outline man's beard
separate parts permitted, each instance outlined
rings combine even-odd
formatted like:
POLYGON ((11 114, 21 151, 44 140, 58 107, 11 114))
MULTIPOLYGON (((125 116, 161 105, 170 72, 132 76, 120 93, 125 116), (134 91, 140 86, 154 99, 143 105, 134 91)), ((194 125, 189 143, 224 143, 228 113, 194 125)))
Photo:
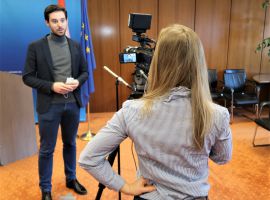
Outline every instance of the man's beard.
POLYGON ((67 29, 59 29, 58 31, 57 29, 55 33, 54 31, 54 34, 60 37, 65 35, 67 29), (61 34, 58 34, 59 31, 64 33, 61 34))

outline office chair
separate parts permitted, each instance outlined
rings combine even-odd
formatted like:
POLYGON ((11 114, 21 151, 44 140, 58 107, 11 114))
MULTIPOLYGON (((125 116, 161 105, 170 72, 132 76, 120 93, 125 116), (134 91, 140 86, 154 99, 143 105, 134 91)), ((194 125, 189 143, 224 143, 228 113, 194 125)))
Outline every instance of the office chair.
POLYGON ((223 93, 221 88, 223 88, 217 83, 222 83, 223 85, 223 82, 219 81, 218 78, 216 69, 208 69, 208 79, 209 85, 211 96, 213 101, 220 99, 223 99, 224 100, 224 104, 226 104, 226 100, 223 96, 223 93))
POLYGON ((260 105, 259 114, 257 119, 255 119, 256 126, 254 135, 253 140, 253 145, 254 147, 263 146, 270 146, 270 143, 266 144, 255 144, 256 137, 257 133, 258 127, 261 127, 269 131, 270 134, 270 101, 266 101, 268 102, 262 102, 260 105), (268 106, 269 108, 269 113, 268 117, 265 118, 261 118, 261 113, 264 106, 268 106))
POLYGON ((240 106, 251 105, 255 106, 256 118, 258 114, 258 105, 259 101, 257 93, 258 90, 255 84, 251 81, 247 80, 246 75, 246 73, 244 69, 226 69, 228 70, 224 70, 224 88, 223 92, 225 99, 226 99, 231 102, 230 108, 231 116, 231 122, 233 122, 234 114, 234 107, 236 106, 240 106), (253 90, 247 90, 251 88, 253 90))

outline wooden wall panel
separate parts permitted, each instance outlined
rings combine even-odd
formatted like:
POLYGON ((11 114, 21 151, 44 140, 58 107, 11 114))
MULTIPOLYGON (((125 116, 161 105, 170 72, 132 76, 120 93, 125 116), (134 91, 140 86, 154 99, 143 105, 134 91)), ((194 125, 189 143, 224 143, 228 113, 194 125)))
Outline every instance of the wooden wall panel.
POLYGON ((209 68, 216 68, 218 72, 220 79, 223 71, 226 67, 227 63, 227 55, 229 36, 230 11, 231 4, 231 0, 222 0, 224 1, 216 0, 206 0, 200 1, 196 1, 196 9, 195 26, 195 30, 201 39, 204 47, 207 64, 209 68))
MULTIPOLYGON (((265 12, 261 7, 262 0, 157 0, 88 0, 88 11, 96 60, 97 64, 97 68, 94 73, 96 91, 91 97, 91 112, 104 112, 116 110, 115 99, 115 79, 110 76, 107 72, 102 69, 105 64, 122 77, 128 82, 132 84, 133 80, 132 74, 136 68, 134 64, 120 64, 118 55, 128 46, 138 46, 140 45, 132 40, 132 30, 128 28, 128 14, 134 12, 152 14, 152 20, 151 29, 146 32, 149 38, 157 39, 157 35, 161 28, 173 23, 181 23, 195 30, 201 39, 204 46, 207 61, 209 68, 217 68, 220 79, 224 68, 245 68, 249 77, 260 72, 263 73, 270 73, 270 65, 269 58, 264 51, 262 58, 260 53, 255 53, 256 46, 263 37, 263 30, 265 37, 270 36, 270 11, 268 10, 264 29, 265 12)), ((124 86, 120 84, 119 88, 120 94, 120 105, 130 95, 131 91, 124 86)))
MULTIPOLYGON (((157 5, 158 1, 156 0, 120 0, 120 33, 121 51, 128 46, 139 46, 139 44, 133 41, 132 40, 132 35, 133 35, 132 31, 128 26, 128 19, 129 13, 144 13, 151 14, 152 16, 151 29, 146 32, 149 38, 157 39, 157 18, 158 20, 157 5)), ((135 69, 135 65, 133 64, 121 64, 121 68, 120 71, 121 75, 127 82, 132 83, 133 79, 131 74, 133 73, 135 69)), ((121 103, 127 99, 131 92, 130 89, 126 88, 125 86, 121 86, 121 99, 120 103, 121 103)))
POLYGON ((90 106, 91 108, 91 112, 97 112, 114 111, 116 110, 115 95, 115 79, 103 69, 104 64, 110 68, 110 69, 119 74, 120 70, 118 59, 118 54, 120 50, 119 20, 119 0, 89 0, 88 3, 88 10, 89 18, 92 34, 93 43, 96 62, 97 66, 94 72, 95 88, 95 92, 91 96, 90 106))
MULTIPOLYGON (((264 73, 270 73, 270 57, 266 54, 268 54, 268 51, 269 47, 268 49, 264 49, 262 56, 261 71, 259 72, 264 73)), ((266 13, 266 20, 265 25, 264 38, 266 38, 270 37, 270 10, 269 7, 266 13)))
POLYGON ((260 62, 261 56, 257 53, 256 55, 255 50, 258 42, 262 39, 264 19, 264 12, 262 11, 261 4, 262 1, 254 0, 233 0, 232 3, 231 16, 230 35, 228 57, 228 68, 245 68, 249 77, 253 74, 259 73, 260 69, 260 62))
POLYGON ((178 23, 186 26, 194 30, 194 26, 195 6, 195 0, 159 0, 158 27, 159 32, 162 28, 163 28, 171 24, 178 23))

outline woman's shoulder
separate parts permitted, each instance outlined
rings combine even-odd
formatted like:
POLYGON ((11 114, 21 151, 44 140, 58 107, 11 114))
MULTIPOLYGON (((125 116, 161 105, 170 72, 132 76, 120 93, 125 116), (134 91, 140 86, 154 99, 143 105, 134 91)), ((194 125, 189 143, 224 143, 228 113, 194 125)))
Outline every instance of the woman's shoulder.
POLYGON ((230 119, 230 115, 227 108, 224 107, 214 103, 212 104, 213 106, 213 120, 215 125, 220 126, 220 125, 229 123, 230 119))
POLYGON ((228 109, 226 107, 219 105, 215 103, 212 103, 214 110, 215 113, 220 113, 218 114, 223 113, 228 113, 228 109))
POLYGON ((131 100, 127 100, 123 103, 122 108, 125 109, 133 109, 138 110, 136 109, 141 109, 143 105, 143 101, 139 99, 135 99, 131 100))
POLYGON ((136 100, 128 100, 123 103, 121 111, 123 115, 126 119, 127 120, 133 120, 140 119, 140 112, 143 105, 143 101, 138 99, 134 99, 136 100))

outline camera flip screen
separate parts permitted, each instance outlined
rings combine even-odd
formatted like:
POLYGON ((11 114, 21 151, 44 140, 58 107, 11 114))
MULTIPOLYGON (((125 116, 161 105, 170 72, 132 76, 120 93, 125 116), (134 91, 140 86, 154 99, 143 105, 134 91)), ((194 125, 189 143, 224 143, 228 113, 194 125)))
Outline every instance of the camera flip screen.
POLYGON ((136 63, 136 53, 120 53, 119 55, 120 59, 120 63, 136 63))

